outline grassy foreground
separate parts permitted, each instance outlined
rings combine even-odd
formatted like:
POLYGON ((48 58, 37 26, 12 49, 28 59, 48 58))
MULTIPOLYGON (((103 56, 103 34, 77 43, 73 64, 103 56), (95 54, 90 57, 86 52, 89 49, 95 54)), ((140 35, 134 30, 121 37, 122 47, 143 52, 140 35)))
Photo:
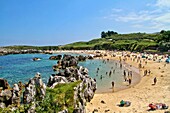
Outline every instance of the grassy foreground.
MULTIPOLYGON (((36 107, 35 111, 38 113, 56 113, 65 109, 67 109, 69 113, 72 113, 74 109, 74 87, 76 87, 82 81, 78 81, 76 82, 69 83, 63 84, 59 84, 53 89, 47 88, 46 93, 46 95, 43 101, 36 102, 37 107, 36 107)), ((12 106, 5 108, 4 109, 0 108, 0 113, 24 113, 28 110, 31 105, 22 105, 16 110, 15 110, 12 112, 10 108, 12 108, 12 106)))

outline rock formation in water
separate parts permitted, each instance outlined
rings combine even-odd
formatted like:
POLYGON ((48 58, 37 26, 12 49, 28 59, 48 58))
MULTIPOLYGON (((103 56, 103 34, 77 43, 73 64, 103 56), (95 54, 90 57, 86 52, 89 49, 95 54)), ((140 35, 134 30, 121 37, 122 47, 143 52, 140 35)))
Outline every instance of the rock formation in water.
POLYGON ((60 60, 62 57, 62 55, 59 55, 55 56, 50 56, 50 58, 48 59, 53 60, 60 60))
MULTIPOLYGON (((58 60, 58 64, 54 66, 53 67, 57 74, 54 74, 50 76, 48 83, 49 88, 53 88, 58 84, 68 83, 80 81, 80 85, 79 83, 75 88, 74 86, 74 113, 85 113, 85 108, 86 102, 90 102, 90 101, 93 97, 96 90, 96 81, 90 77, 89 77, 88 73, 88 69, 81 66, 78 66, 78 61, 84 61, 89 57, 80 56, 76 57, 69 55, 65 55, 64 54, 63 59, 58 60)), ((37 108, 45 97, 46 95, 46 86, 42 81, 40 73, 37 73, 34 78, 30 79, 28 83, 24 85, 20 82, 18 84, 14 84, 12 88, 10 88, 8 82, 4 79, 0 79, 0 108, 10 107, 10 110, 13 111, 19 109, 20 109, 20 104, 22 101, 24 105, 29 105, 27 111, 24 107, 24 112, 33 113, 35 113, 37 108), (22 98, 21 98, 23 95, 23 101, 22 98), (24 91, 23 93, 21 92, 24 91)), ((67 109, 63 110, 58 113, 68 113, 67 109)))
MULTIPOLYGON (((74 112, 77 113, 85 113, 85 108, 86 102, 90 102, 90 101, 93 97, 96 90, 96 82, 94 79, 90 78, 88 74, 88 69, 86 68, 81 67, 83 66, 78 67, 78 60, 80 60, 79 57, 75 57, 70 55, 64 55, 62 60, 58 61, 58 64, 54 66, 53 65, 53 69, 58 70, 57 72, 59 73, 55 74, 54 74, 50 76, 49 80, 47 85, 52 88, 53 88, 58 84, 73 82, 78 81, 80 80, 81 82, 78 86, 74 88, 74 112)), ((82 58, 81 56, 80 58, 82 58)), ((84 58, 83 59, 84 61, 84 58)))

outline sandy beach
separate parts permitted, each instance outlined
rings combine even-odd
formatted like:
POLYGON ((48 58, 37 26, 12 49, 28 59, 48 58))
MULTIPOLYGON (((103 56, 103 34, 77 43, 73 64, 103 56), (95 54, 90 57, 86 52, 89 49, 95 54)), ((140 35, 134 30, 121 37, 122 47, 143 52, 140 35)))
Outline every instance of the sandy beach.
MULTIPOLYGON (((148 105, 151 103, 164 103, 169 106, 170 104, 170 64, 166 64, 165 59, 160 62, 151 60, 147 60, 147 65, 142 59, 142 66, 144 66, 145 67, 140 69, 140 73, 141 79, 139 83, 134 86, 135 85, 129 86, 128 87, 130 88, 111 93, 107 93, 95 94, 93 99, 86 105, 86 112, 89 113, 94 113, 92 112, 99 113, 106 113, 104 112, 111 113, 145 113, 149 112, 154 113, 163 113, 166 111, 170 111, 170 108, 165 110, 161 110, 149 111, 149 109, 148 105), (121 100, 130 101, 131 105, 128 107, 119 107, 118 104, 119 106, 121 100), (151 70, 151 74, 149 75, 144 76, 144 70, 151 70), (153 80, 156 76, 157 80, 157 81, 156 85, 153 85, 153 80)), ((108 55, 103 57, 105 59, 115 60, 119 60, 120 56, 112 57, 109 55, 113 53, 111 53, 107 51, 100 51, 100 53, 108 55)), ((124 62, 137 68, 138 68, 139 64, 139 62, 134 61, 130 58, 126 58, 128 59, 124 62)), ((97 51, 58 51, 55 53, 61 52, 82 53, 91 54, 95 54, 96 52, 97 51)))
MULTIPOLYGON (((96 94, 95 93, 94 97, 91 102, 87 104, 86 109, 87 113, 92 113, 95 109, 100 113, 108 112, 109 113, 144 113, 148 112, 159 113, 165 113, 163 112, 170 110, 164 110, 148 111, 149 107, 148 108, 149 103, 164 103, 170 106, 170 65, 168 64, 164 67, 165 62, 164 61, 160 63, 156 62, 157 61, 148 60, 148 62, 144 67, 143 69, 140 69, 140 74, 142 78, 140 82, 136 85, 124 90, 112 93, 96 94), (127 107, 119 107, 118 104, 119 104, 121 100, 126 100, 131 102, 131 106, 127 107), (146 76, 143 76, 143 70, 146 70, 144 69, 149 69, 151 70, 151 74, 146 76), (153 85, 153 80, 155 76, 157 79, 157 81, 156 85, 153 85), (101 101, 103 101, 106 103, 101 103, 101 101)), ((132 61, 129 59, 125 62, 137 68, 139 63, 132 61)), ((110 59, 118 60, 118 57, 110 57, 110 59)))

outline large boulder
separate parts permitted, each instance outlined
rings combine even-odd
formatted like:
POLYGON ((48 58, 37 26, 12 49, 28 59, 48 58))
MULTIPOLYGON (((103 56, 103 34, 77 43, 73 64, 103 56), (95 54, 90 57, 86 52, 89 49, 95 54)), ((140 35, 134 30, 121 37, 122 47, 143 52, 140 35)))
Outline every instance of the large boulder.
POLYGON ((11 90, 5 89, 6 90, 2 90, 0 94, 0 102, 1 104, 0 105, 2 108, 12 104, 11 102, 12 92, 11 90))
POLYGON ((55 56, 50 56, 50 58, 48 59, 53 60, 60 60, 62 57, 62 55, 59 55, 55 56))
POLYGON ((12 99, 12 104, 18 106, 20 105, 20 90, 18 84, 14 84, 12 92, 12 96, 11 101, 12 99))
POLYGON ((25 89, 23 97, 24 97, 24 100, 23 100, 25 104, 27 104, 37 101, 42 100, 44 98, 46 91, 46 86, 43 82, 41 78, 41 77, 40 73, 37 73, 34 78, 30 79, 28 83, 28 84, 25 85, 25 89))
POLYGON ((9 89, 10 87, 7 81, 7 80, 0 78, 0 86, 2 90, 9 89))
POLYGON ((78 57, 77 55, 78 61, 85 61, 86 59, 86 57, 82 55, 79 55, 78 57))

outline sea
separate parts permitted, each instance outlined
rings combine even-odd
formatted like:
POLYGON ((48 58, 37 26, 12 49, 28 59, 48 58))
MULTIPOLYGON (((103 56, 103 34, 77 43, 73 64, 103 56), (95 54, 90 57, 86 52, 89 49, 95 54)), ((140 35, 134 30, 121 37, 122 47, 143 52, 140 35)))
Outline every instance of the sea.
MULTIPOLYGON (((49 60, 49 57, 52 56, 56 55, 61 54, 61 55, 68 54, 75 56, 80 55, 85 55, 87 54, 65 53, 60 53, 56 54, 20 54, 10 55, 0 56, 0 78, 3 78, 7 80, 11 87, 12 87, 14 83, 18 83, 20 81, 24 83, 28 83, 29 79, 34 77, 37 72, 41 73, 42 80, 47 84, 50 75, 55 73, 52 69, 53 65, 57 64, 57 60, 49 60), (35 57, 41 58, 41 60, 35 61, 31 60, 35 57)), ((128 87, 127 83, 124 82, 123 71, 128 69, 124 65, 123 68, 120 68, 120 65, 118 61, 110 60, 109 61, 102 59, 94 59, 92 60, 87 60, 78 64, 80 66, 86 67, 89 71, 89 76, 96 79, 97 83, 97 89, 96 93, 106 93, 116 91, 127 88, 128 87), (111 84, 113 80, 115 84, 115 88, 113 90, 111 84), (109 75, 110 71, 112 72, 110 76, 109 75)), ((139 78, 137 74, 134 74, 135 83, 139 82, 139 78)), ((133 73, 138 73, 138 69, 132 69, 137 71, 133 73)))

